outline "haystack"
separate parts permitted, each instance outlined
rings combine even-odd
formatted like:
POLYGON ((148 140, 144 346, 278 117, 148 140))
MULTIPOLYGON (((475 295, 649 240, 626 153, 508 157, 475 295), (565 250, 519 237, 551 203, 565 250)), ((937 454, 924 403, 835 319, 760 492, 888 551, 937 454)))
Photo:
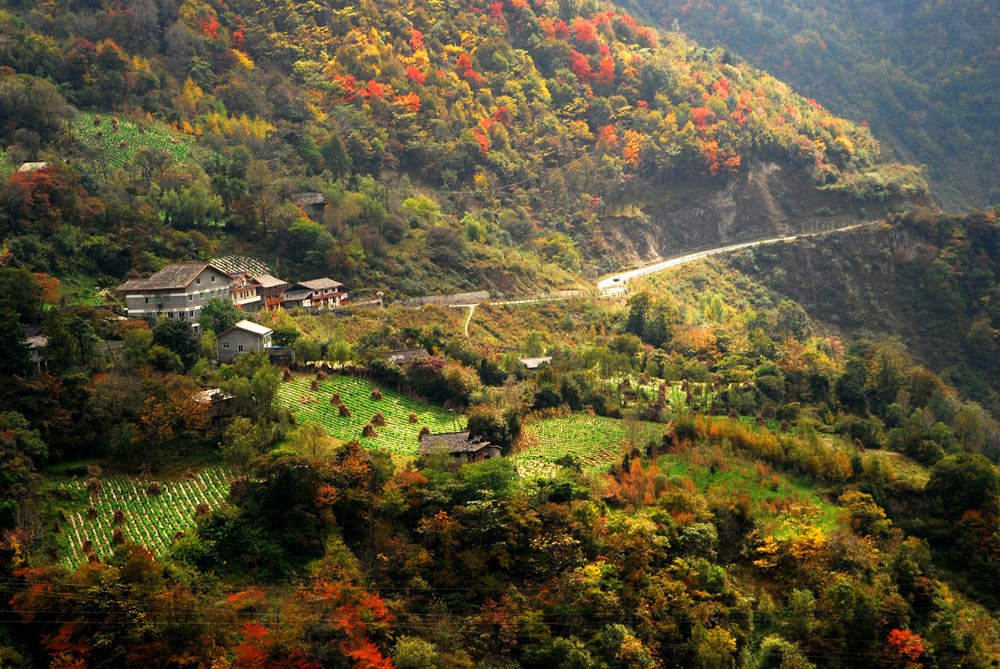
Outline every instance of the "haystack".
POLYGON ((194 512, 195 518, 201 518, 208 515, 211 510, 208 504, 204 502, 198 504, 194 512))
POLYGON ((731 408, 728 413, 728 418, 731 420, 738 420, 739 416, 738 413, 735 408, 731 408))
POLYGON ((294 378, 291 371, 288 367, 284 367, 282 374, 283 374, 282 379, 283 382, 291 382, 294 378))
POLYGON ((410 424, 414 424, 418 422, 418 418, 415 412, 410 412, 408 417, 408 421, 410 424))
POLYGON ((113 514, 113 525, 121 525, 125 523, 126 519, 125 512, 120 509, 116 509, 113 514))
POLYGON ((371 424, 375 426, 382 427, 386 426, 386 420, 384 416, 381 412, 376 412, 371 420, 371 424))
POLYGON ((417 441, 420 442, 424 436, 429 435, 430 431, 428 427, 427 426, 423 426, 420 431, 417 437, 417 441))
POLYGON ((343 404, 340 392, 334 392, 331 396, 331 404, 336 405, 343 404))
POLYGON ((316 379, 311 380, 310 388, 311 390, 317 392, 320 390, 319 383, 316 379))
POLYGON ((157 482, 151 482, 147 487, 146 492, 149 497, 157 497, 161 495, 163 491, 161 485, 157 482))
POLYGON ((340 417, 350 418, 352 414, 346 405, 340 404, 338 408, 338 412, 340 417))
POLYGON ((766 427, 766 423, 762 415, 758 414, 757 414, 755 418, 755 425, 758 427, 766 427))
POLYGON ((379 401, 383 399, 382 393, 377 388, 372 391, 370 398, 374 401, 379 401))
POLYGON ((365 425, 362 432, 362 436, 366 438, 377 438, 378 435, 371 423, 365 425))
POLYGON ((113 530, 112 541, 113 545, 120 545, 125 542, 125 538, 124 534, 122 530, 118 528, 113 530))

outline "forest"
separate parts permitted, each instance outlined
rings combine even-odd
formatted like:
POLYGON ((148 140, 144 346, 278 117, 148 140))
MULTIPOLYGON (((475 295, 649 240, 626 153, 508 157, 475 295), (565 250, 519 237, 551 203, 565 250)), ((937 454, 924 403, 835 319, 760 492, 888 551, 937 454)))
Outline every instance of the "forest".
MULTIPOLYGON (((806 50, 816 24, 831 51, 864 50, 877 26, 847 26, 850 9, 743 8, 699 3, 623 6, 584 0, 388 0, 384 3, 286 0, 11 0, 0 9, 0 598, 0 667, 625 668, 993 667, 1000 654, 1000 395, 997 385, 1000 277, 996 193, 952 164, 987 170, 995 133, 983 84, 957 117, 931 96, 933 132, 915 138, 886 122, 896 107, 856 96, 865 81, 822 58, 777 67, 771 58, 791 45, 806 50), (182 263, 212 268, 222 258, 244 258, 290 287, 324 276, 345 284, 351 298, 332 307, 274 306, 251 312, 214 293, 194 320, 140 317, 119 287, 182 263), (786 235, 788 240, 691 262, 594 291, 596 280, 676 253, 786 235), (234 329, 248 324, 268 346, 222 357, 234 329), (964 131, 988 149, 977 158, 957 136, 964 131), (782 30, 773 54, 748 47, 782 30)), ((964 57, 951 36, 947 58, 924 62, 920 76, 938 77, 964 57)), ((889 41, 885 52, 914 68, 915 46, 889 41)), ((976 59, 961 82, 980 81, 990 69, 976 59)), ((896 94, 925 81, 908 69, 896 94)))

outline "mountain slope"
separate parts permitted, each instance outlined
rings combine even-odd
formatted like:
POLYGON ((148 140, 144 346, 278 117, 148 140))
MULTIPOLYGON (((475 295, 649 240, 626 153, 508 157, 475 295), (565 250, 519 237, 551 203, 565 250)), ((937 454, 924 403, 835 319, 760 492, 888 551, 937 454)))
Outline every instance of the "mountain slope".
MULTIPOLYGON (((1 17, 0 65, 7 67, 2 93, 19 113, 2 131, 14 157, 45 157, 71 165, 82 187, 105 204, 100 223, 73 232, 89 238, 100 235, 111 248, 79 257, 32 238, 16 197, 0 227, 17 263, 42 272, 57 267, 108 278, 154 269, 166 259, 237 249, 276 261, 291 278, 323 273, 394 294, 476 287, 514 290, 529 285, 569 285, 574 274, 611 269, 628 255, 655 255, 679 247, 779 230, 837 213, 863 219, 926 197, 916 169, 880 163, 878 146, 867 127, 836 117, 767 74, 697 45, 678 33, 657 33, 610 6, 512 0, 481 6, 424 1, 355 6, 287 1, 264 4, 186 2, 180 7, 106 4, 55 8, 27 3, 1 17), (180 163, 158 151, 144 152, 118 170, 90 144, 80 146, 81 128, 59 96, 78 106, 167 124, 200 143, 202 159, 180 163), (291 200, 300 191, 323 191, 328 203, 324 214, 308 213, 291 200), (748 202, 765 204, 754 216, 736 215, 748 202), (40 77, 59 83, 59 89, 34 84, 40 77)), ((30 175, 18 188, 34 189, 30 175)))
POLYGON ((650 16, 667 26, 676 20, 683 31, 702 42, 721 45, 792 84, 805 95, 813 96, 838 114, 870 121, 874 133, 902 161, 924 165, 935 199, 949 209, 964 210, 971 206, 985 207, 1000 201, 995 175, 1000 144, 1000 107, 996 104, 997 74, 1000 68, 996 39, 1000 26, 1000 14, 995 5, 967 0, 948 2, 865 0, 802 2, 798 0, 741 0, 718 4, 703 0, 656 0, 648 3, 627 2, 640 16, 650 16))

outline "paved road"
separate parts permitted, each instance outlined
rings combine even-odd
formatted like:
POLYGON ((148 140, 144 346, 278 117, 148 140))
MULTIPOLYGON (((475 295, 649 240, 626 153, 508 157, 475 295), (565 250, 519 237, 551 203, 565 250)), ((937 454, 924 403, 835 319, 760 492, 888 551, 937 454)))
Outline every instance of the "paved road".
POLYGON ((661 271, 710 256, 762 245, 794 240, 800 238, 845 231, 874 224, 874 222, 853 225, 819 232, 798 234, 752 241, 733 244, 687 254, 611 275, 597 282, 597 287, 600 294, 605 295, 623 294, 626 290, 625 284, 632 279, 661 271))

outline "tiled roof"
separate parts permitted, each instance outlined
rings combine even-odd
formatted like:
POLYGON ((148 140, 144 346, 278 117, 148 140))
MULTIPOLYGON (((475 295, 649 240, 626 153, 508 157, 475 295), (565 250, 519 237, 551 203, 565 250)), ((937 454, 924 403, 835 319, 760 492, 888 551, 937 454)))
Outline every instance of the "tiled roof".
POLYGON ((520 358, 520 362, 525 365, 529 369, 538 369, 543 364, 550 363, 552 359, 550 355, 546 357, 524 358, 520 358))
POLYGON ((286 292, 285 297, 285 302, 294 302, 301 301, 309 297, 312 291, 306 290, 304 291, 300 291, 286 292))
POLYGON ((483 440, 479 437, 469 438, 469 430, 460 432, 436 433, 425 435, 420 439, 419 453, 424 454, 428 453, 436 446, 443 444, 448 447, 449 453, 463 453, 479 451, 490 446, 489 442, 483 440))
POLYGON ((211 260, 211 264, 215 267, 230 274, 236 275, 245 272, 257 277, 263 275, 270 274, 271 270, 266 264, 252 257, 236 255, 231 255, 211 260))
POLYGON ((255 277, 263 288, 270 288, 284 285, 287 287, 288 283, 269 274, 264 274, 259 276, 255 277))
POLYGON ((208 263, 185 263, 181 264, 172 264, 166 266, 146 279, 132 279, 127 281, 118 288, 119 292, 151 290, 183 289, 195 279, 206 268, 211 267, 231 277, 230 274, 208 263))
POLYGON ((219 337, 235 329, 240 329, 257 335, 262 337, 272 333, 271 329, 248 320, 241 320, 228 330, 222 333, 219 337))
POLYGON ((291 198, 294 203, 301 206, 326 204, 326 200, 322 193, 316 192, 303 192, 295 195, 291 198))
POLYGON ((301 286, 311 290, 322 290, 340 287, 345 285, 337 281, 324 277, 322 278, 299 282, 296 287, 301 286))

